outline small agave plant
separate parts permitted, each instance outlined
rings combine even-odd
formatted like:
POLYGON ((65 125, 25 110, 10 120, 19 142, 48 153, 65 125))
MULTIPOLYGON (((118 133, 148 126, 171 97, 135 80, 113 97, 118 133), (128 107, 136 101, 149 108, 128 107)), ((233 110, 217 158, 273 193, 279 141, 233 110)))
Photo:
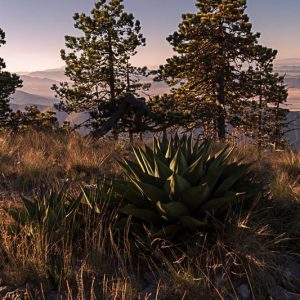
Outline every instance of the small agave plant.
POLYGON ((119 162, 125 172, 128 182, 114 182, 114 189, 123 199, 120 213, 130 216, 148 229, 153 237, 166 236, 171 236, 182 230, 198 230, 202 231, 214 228, 221 220, 228 210, 242 201, 253 198, 258 195, 258 189, 250 182, 249 171, 249 165, 230 161, 233 148, 228 146, 216 153, 212 149, 212 143, 208 141, 194 143, 192 135, 188 136, 168 138, 165 134, 161 140, 154 138, 153 148, 136 146, 133 150, 136 162, 126 160, 119 162))
POLYGON ((54 242, 59 240, 69 232, 66 231, 73 229, 75 232, 75 226, 78 227, 78 213, 81 203, 81 196, 73 198, 68 196, 66 192, 66 187, 64 187, 58 191, 52 190, 43 191, 32 200, 22 196, 22 206, 12 209, 6 209, 7 214, 15 220, 16 229, 26 229, 28 235, 30 236, 37 232, 42 232, 47 235, 50 240, 54 242))

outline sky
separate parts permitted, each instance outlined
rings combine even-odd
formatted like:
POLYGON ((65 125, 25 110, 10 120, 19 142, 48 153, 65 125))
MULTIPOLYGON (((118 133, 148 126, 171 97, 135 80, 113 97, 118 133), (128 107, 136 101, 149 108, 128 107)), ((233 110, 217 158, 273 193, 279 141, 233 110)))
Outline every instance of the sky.
MULTIPOLYGON (((82 12, 89 13, 94 6, 95 0, 0 0, 0 27, 5 31, 7 44, 0 48, 0 57, 4 58, 8 70, 13 72, 42 70, 60 67, 64 64, 60 57, 60 49, 64 48, 64 35, 79 35, 73 27, 74 23, 72 17, 75 12, 82 12)), ((163 63, 167 57, 172 55, 171 47, 166 40, 167 36, 176 31, 182 13, 195 11, 194 0, 124 0, 126 11, 133 13, 135 17, 141 21, 142 31, 147 40, 147 46, 139 50, 138 55, 132 60, 135 65, 145 65, 153 67, 163 63)), ((279 50, 278 59, 300 58, 300 20, 299 16, 300 8, 300 0, 248 0, 247 12, 253 25, 255 31, 261 32, 262 36, 260 42, 265 45, 279 50)))

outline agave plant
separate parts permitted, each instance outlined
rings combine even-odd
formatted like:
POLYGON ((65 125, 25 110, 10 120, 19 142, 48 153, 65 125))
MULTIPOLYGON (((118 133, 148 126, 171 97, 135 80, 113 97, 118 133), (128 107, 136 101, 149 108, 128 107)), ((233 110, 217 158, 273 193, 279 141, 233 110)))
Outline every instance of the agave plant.
POLYGON ((81 204, 81 196, 74 198, 67 195, 65 186, 61 190, 57 191, 51 190, 43 191, 37 196, 35 196, 33 200, 23 196, 22 198, 23 206, 12 209, 7 209, 6 212, 14 219, 15 223, 19 229, 22 228, 27 230, 28 235, 31 235, 38 231, 48 235, 48 238, 54 241, 58 241, 70 230, 74 232, 75 230, 74 226, 77 226, 75 220, 78 221, 77 215, 81 204))
POLYGON ((233 148, 228 145, 218 152, 213 151, 212 143, 208 141, 194 143, 192 135, 179 137, 177 136, 168 138, 165 134, 162 139, 154 139, 152 150, 147 145, 143 148, 139 146, 132 147, 136 161, 123 160, 119 162, 123 169, 128 180, 123 182, 114 182, 114 189, 123 197, 123 205, 120 212, 132 217, 148 228, 152 236, 157 236, 174 234, 183 229, 188 230, 204 230, 217 224, 229 209, 242 201, 255 197, 259 192, 249 180, 249 165, 230 161, 233 148))

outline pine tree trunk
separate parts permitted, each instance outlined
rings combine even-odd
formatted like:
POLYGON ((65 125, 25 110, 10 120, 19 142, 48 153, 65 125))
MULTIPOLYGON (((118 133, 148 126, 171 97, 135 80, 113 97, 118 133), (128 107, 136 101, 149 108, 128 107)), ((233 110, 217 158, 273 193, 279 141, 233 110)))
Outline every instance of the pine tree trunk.
MULTIPOLYGON (((108 32, 108 36, 109 52, 109 83, 111 100, 113 103, 116 102, 115 80, 114 65, 114 55, 112 45, 112 41, 110 32, 108 32)), ((113 132, 114 140, 117 141, 118 141, 119 137, 118 134, 117 125, 116 123, 113 127, 113 132)))

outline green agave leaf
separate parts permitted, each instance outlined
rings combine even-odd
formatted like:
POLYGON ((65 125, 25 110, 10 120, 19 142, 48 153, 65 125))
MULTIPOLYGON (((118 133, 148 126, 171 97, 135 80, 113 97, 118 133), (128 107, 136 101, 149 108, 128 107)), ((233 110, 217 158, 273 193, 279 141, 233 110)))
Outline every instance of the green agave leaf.
POLYGON ((133 146, 132 147, 133 151, 136 159, 143 173, 146 173, 147 171, 147 169, 144 162, 143 158, 140 153, 139 149, 133 146))
POLYGON ((169 141, 168 147, 166 153, 165 157, 168 159, 172 159, 174 156, 176 152, 175 147, 174 148, 172 137, 169 141))
POLYGON ((163 182, 165 182, 169 176, 170 177, 172 175, 172 171, 166 164, 161 161, 160 160, 159 158, 155 157, 154 156, 155 173, 155 177, 158 178, 162 179, 163 182))
POLYGON ((163 153, 166 153, 168 149, 169 142, 166 131, 163 132, 162 140, 160 144, 160 148, 163 153))
MULTIPOLYGON (((245 169, 249 170, 249 169, 251 166, 251 164, 242 164, 238 162, 233 162, 235 163, 228 164, 224 170, 222 176, 222 177, 226 178, 237 172, 241 169, 245 169)), ((249 171, 245 172, 248 173, 248 172, 249 171)))
POLYGON ((211 190, 212 192, 219 179, 222 175, 225 168, 226 168, 226 164, 222 163, 220 164, 216 163, 218 164, 213 164, 209 167, 205 176, 203 180, 203 183, 207 182, 211 190))
POLYGON ((158 155, 157 154, 157 153, 162 151, 160 142, 159 141, 155 136, 153 139, 153 150, 154 154, 158 155))
POLYGON ((151 169, 154 169, 154 153, 152 149, 150 149, 147 145, 143 146, 145 147, 145 152, 144 152, 149 163, 150 163, 151 167, 151 169))
POLYGON ((174 143, 176 148, 178 148, 180 143, 180 139, 177 132, 176 133, 174 139, 174 143))
POLYGON ((211 192, 209 187, 207 183, 188 189, 182 196, 182 202, 186 204, 191 211, 200 207, 209 197, 211 192))
POLYGON ((157 202, 157 207, 163 216, 164 215, 171 217, 178 217, 188 215, 190 215, 190 213, 188 209, 183 203, 179 202, 175 202, 165 203, 157 202))
POLYGON ((197 160, 201 155, 203 162, 206 162, 209 157, 211 152, 212 142, 209 140, 204 141, 200 143, 198 138, 195 144, 194 143, 192 158, 193 156, 193 162, 197 160))
POLYGON ((123 161, 118 161, 119 164, 123 169, 128 177, 133 181, 141 181, 145 182, 149 184, 154 184, 157 182, 156 181, 155 177, 147 174, 143 172, 142 171, 138 164, 135 163, 130 161, 125 160, 123 161))
POLYGON ((159 188, 154 185, 149 184, 142 182, 135 182, 136 186, 140 189, 140 192, 144 194, 149 200, 155 204, 159 201, 164 202, 168 201, 169 197, 167 193, 163 190, 159 188))
POLYGON ((192 187, 190 183, 183 177, 176 173, 175 173, 171 176, 170 176, 166 182, 164 189, 167 191, 172 195, 176 197, 175 198, 182 195, 185 191, 192 187))
POLYGON ((187 139, 185 146, 185 152, 184 154, 188 163, 188 164, 192 164, 191 163, 193 159, 193 134, 190 134, 188 138, 187 139))
POLYGON ((208 211, 212 211, 212 210, 216 211, 227 205, 231 204, 235 205, 234 204, 240 199, 234 195, 232 196, 228 196, 216 198, 210 200, 202 206, 201 205, 201 210, 208 211))
POLYGON ((200 182, 201 179, 205 174, 204 162, 202 157, 199 157, 196 161, 187 168, 183 174, 183 177, 189 181, 192 185, 195 185, 200 182))
POLYGON ((216 163, 227 162, 227 161, 230 157, 233 151, 234 151, 234 147, 231 147, 228 145, 221 150, 215 155, 215 159, 216 163))
POLYGON ((209 225, 205 222, 190 216, 184 216, 179 218, 180 223, 184 226, 183 227, 193 228, 206 227, 209 225))
POLYGON ((236 166, 236 170, 234 171, 233 172, 231 176, 230 176, 221 183, 215 192, 214 195, 216 197, 222 196, 226 191, 232 188, 234 184, 244 177, 248 170, 248 166, 236 166))
POLYGON ((36 217, 37 209, 36 203, 35 203, 23 196, 21 196, 22 200, 23 203, 26 209, 28 214, 31 217, 29 218, 34 218, 36 217))
MULTIPOLYGON (((167 144, 165 148, 166 148, 164 152, 164 150, 163 147, 158 139, 154 137, 153 140, 153 157, 154 169, 155 167, 155 161, 154 163, 155 158, 157 158, 162 162, 165 164, 168 164, 168 161, 165 156, 166 154, 168 144, 167 144)), ((168 143, 168 141, 166 142, 168 143)))
POLYGON ((127 201, 128 203, 136 205, 138 207, 144 207, 148 205, 148 202, 145 200, 143 195, 139 189, 134 184, 129 182, 128 183, 124 182, 116 181, 113 184, 113 190, 119 195, 127 201))
POLYGON ((120 211, 121 213, 135 217, 145 222, 152 224, 159 224, 162 222, 162 218, 159 215, 159 214, 152 210, 148 209, 136 208, 136 207, 132 205, 128 205, 120 209, 120 211))
POLYGON ((228 147, 227 147, 223 149, 218 153, 213 156, 212 156, 207 160, 208 166, 208 172, 209 170, 212 172, 217 169, 228 164, 227 163, 223 158, 225 154, 229 149, 228 147))
POLYGON ((179 147, 173 159, 170 164, 170 169, 174 172, 181 174, 187 169, 188 165, 186 160, 180 148, 179 147))
MULTIPOLYGON (((153 157, 152 159, 151 154, 144 152, 142 148, 140 147, 138 147, 138 150, 143 161, 146 169, 146 171, 148 174, 153 176, 154 174, 154 166, 153 157)), ((148 149, 146 145, 145 147, 146 151, 150 152, 149 151, 149 147, 148 149)))

